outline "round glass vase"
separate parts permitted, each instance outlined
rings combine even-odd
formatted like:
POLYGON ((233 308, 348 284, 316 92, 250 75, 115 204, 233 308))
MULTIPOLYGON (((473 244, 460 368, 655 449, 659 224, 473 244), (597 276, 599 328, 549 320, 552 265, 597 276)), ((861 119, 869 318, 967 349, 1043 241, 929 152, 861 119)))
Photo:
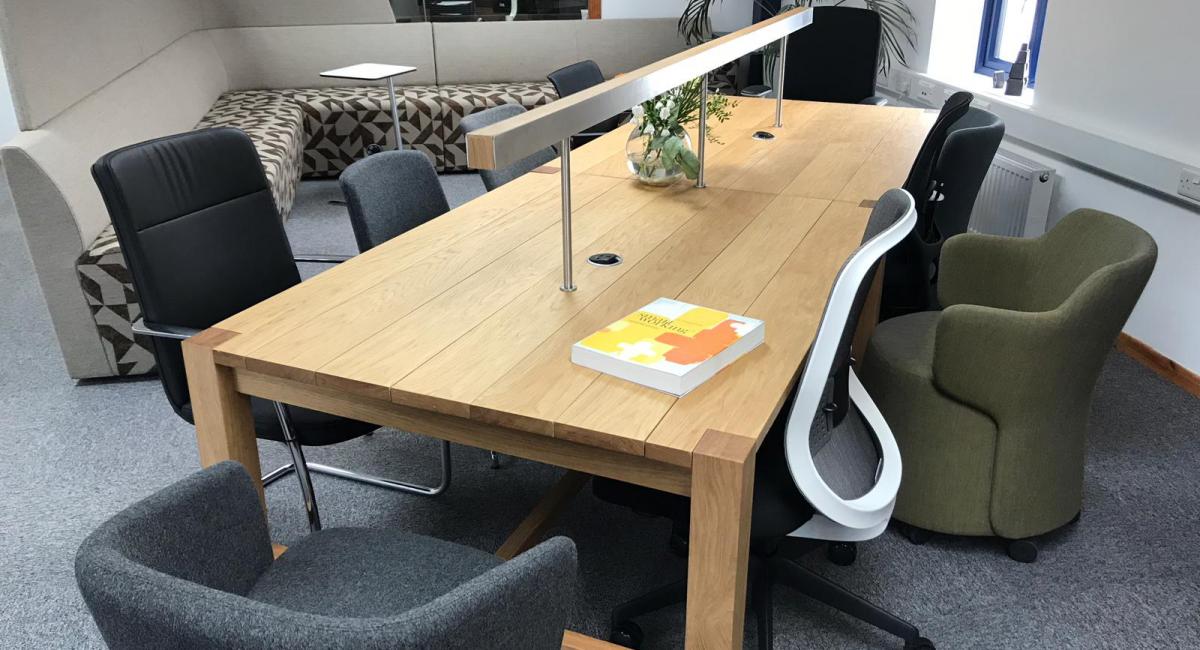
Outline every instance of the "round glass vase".
MULTIPOLYGON (((662 149, 652 146, 653 138, 643 133, 640 128, 634 127, 627 141, 626 150, 628 168, 642 184, 659 187, 670 185, 685 177, 684 169, 678 162, 668 165, 662 161, 662 149)), ((687 149, 692 150, 692 143, 686 130, 679 128, 678 135, 687 149)))

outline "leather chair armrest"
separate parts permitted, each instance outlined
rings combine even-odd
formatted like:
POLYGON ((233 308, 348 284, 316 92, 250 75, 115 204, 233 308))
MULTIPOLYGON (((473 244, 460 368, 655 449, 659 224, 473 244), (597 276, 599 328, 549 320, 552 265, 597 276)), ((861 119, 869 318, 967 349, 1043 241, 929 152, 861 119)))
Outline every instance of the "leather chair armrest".
POLYGON ((323 263, 338 264, 350 259, 354 256, 340 255, 310 254, 294 255, 294 261, 298 263, 323 263))
POLYGON ((137 319, 132 325, 132 331, 136 334, 173 340, 185 340, 199 333, 198 329, 181 326, 154 323, 150 323, 142 319, 137 319))

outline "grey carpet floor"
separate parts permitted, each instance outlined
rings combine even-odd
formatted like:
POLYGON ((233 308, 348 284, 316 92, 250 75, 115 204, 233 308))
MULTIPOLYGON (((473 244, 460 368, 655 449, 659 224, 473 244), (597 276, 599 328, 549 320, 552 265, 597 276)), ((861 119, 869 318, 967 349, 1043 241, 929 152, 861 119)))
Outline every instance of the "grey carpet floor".
MULTIPOLYGON (((942 648, 1200 648, 1200 521, 1196 515, 1200 485, 1200 403, 1119 353, 1112 353, 1099 382, 1091 424, 1083 520, 1045 539, 1037 565, 1014 564, 991 540, 938 538, 923 547, 912 546, 893 531, 859 547, 859 561, 849 568, 834 567, 815 554, 807 560, 817 570, 915 622, 942 648)), ((0 426, 0 648, 98 647, 100 639, 76 590, 72 572, 73 552, 86 533, 117 510, 197 468, 193 432, 171 412, 155 379, 75 383, 67 379, 7 191, 0 196, 0 426)), ((455 446, 453 486, 437 499, 402 495, 317 476, 316 487, 325 525, 402 528, 493 551, 559 474, 559 469, 508 458, 501 469, 490 470, 485 452, 455 446)), ((554 529, 579 544, 582 587, 571 627, 603 636, 609 609, 617 602, 682 575, 683 565, 666 550, 667 525, 597 501, 585 490, 554 529)), ((777 648, 899 648, 895 640, 784 590, 776 592, 777 648)), ((311 450, 309 459, 411 480, 435 480, 437 443, 411 434, 389 431, 331 448, 311 450)), ((287 228, 298 252, 350 253, 354 243, 342 208, 327 203, 339 193, 333 182, 302 183, 297 209, 287 228)), ((291 543, 305 535, 304 515, 295 480, 287 477, 267 490, 271 526, 277 542, 291 543)), ((642 620, 650 648, 681 647, 683 610, 679 606, 642 620)), ((477 177, 462 174, 443 179, 454 204, 483 192, 477 177)), ((276 444, 262 443, 263 467, 283 465, 287 453, 276 444)))

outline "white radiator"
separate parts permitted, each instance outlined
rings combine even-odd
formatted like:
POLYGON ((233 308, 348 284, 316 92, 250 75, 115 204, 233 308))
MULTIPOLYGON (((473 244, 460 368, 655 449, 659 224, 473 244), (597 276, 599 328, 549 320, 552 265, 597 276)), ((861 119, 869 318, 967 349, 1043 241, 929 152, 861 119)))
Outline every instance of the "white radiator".
POLYGON ((1001 150, 996 155, 979 192, 969 224, 969 231, 998 235, 1035 237, 1045 233, 1055 177, 1055 170, 1008 151, 1001 150))

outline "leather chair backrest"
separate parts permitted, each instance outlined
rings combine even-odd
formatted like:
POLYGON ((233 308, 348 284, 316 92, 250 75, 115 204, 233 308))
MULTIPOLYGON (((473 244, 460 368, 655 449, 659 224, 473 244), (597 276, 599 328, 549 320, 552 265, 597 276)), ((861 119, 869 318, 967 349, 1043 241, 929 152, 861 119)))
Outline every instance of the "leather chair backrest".
MULTIPOLYGON (((566 97, 605 82, 605 78, 599 66, 593 60, 585 60, 570 65, 550 73, 546 78, 551 82, 560 98, 566 97)), ((620 122, 620 115, 618 114, 588 129, 588 133, 606 133, 616 128, 620 122)))
MULTIPOLYGON (((525 174, 558 157, 558 153, 552 148, 548 147, 502 169, 488 170, 480 170, 480 176, 488 192, 525 174)), ((466 134, 527 112, 523 106, 515 104, 506 104, 466 116, 460 121, 460 129, 466 134)))
POLYGON ((435 169, 425 154, 414 150, 383 151, 355 162, 341 174, 340 184, 347 201, 351 223, 360 252, 364 252, 429 221, 449 211, 449 206, 435 169))
MULTIPOLYGON (((300 278, 257 151, 249 137, 238 129, 220 128, 183 133, 132 145, 102 156, 91 169, 103 197, 133 279, 144 319, 149 323, 204 329, 300 282, 300 278)), ((154 338, 152 343, 164 388, 178 414, 190 402, 179 342, 154 338)))
POLYGON ((879 13, 868 9, 834 6, 813 7, 813 21, 811 25, 789 36, 784 91, 785 99, 848 103, 857 103, 875 95, 880 52, 881 22, 879 13))

